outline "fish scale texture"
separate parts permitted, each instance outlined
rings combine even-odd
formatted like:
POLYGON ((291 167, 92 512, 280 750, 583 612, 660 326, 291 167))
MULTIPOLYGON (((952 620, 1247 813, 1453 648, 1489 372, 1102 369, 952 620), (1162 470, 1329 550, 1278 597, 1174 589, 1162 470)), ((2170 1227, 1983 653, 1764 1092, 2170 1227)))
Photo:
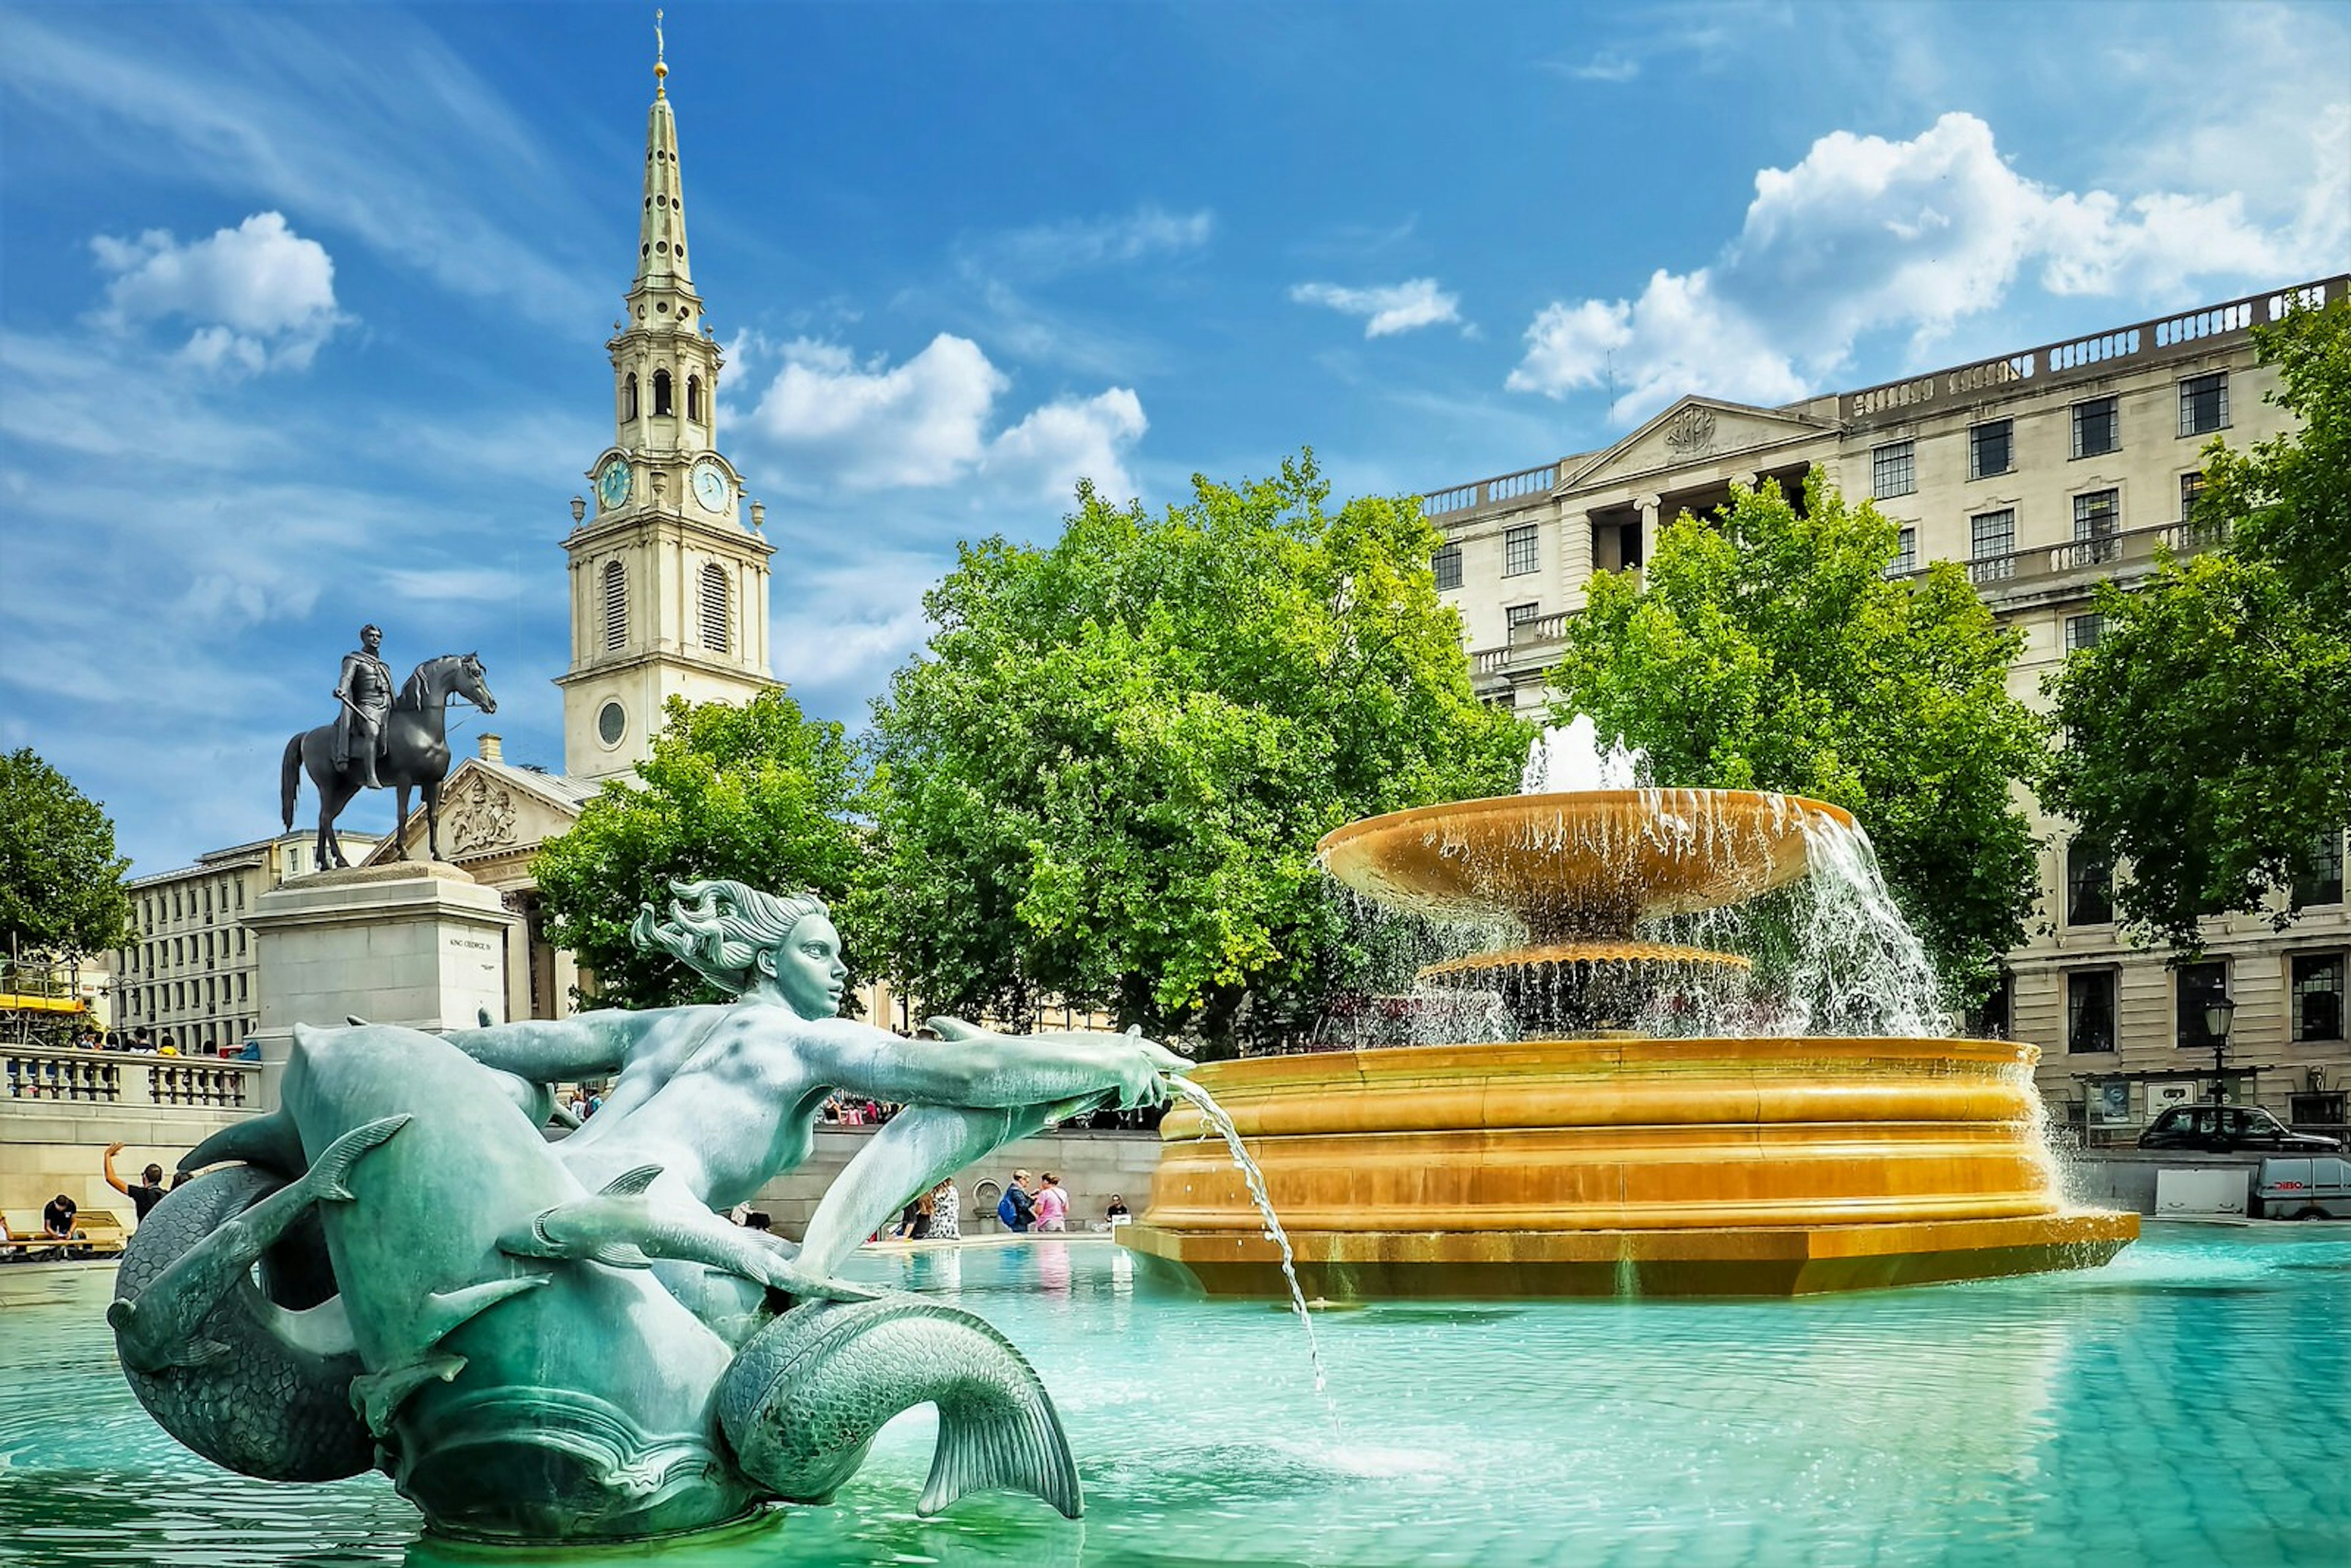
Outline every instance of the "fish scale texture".
MULTIPOLYGON (((168 1366, 149 1374, 125 1364, 123 1374, 141 1405, 174 1438, 209 1460, 237 1472, 273 1480, 330 1480, 358 1475, 374 1467, 374 1445, 349 1403, 350 1380, 360 1369, 356 1358, 326 1358, 281 1343, 232 1287, 198 1323, 193 1334, 228 1346, 226 1354, 198 1366, 168 1366)), ((116 1299, 135 1302, 171 1264, 218 1228, 283 1185, 277 1178, 247 1166, 210 1173, 171 1193, 141 1224, 126 1246, 117 1278, 116 1299)))

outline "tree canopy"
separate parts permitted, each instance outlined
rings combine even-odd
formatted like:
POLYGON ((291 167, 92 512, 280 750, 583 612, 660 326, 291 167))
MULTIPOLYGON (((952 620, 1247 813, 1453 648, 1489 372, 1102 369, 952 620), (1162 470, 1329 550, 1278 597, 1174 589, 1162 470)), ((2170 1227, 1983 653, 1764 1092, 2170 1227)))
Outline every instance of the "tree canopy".
POLYGON ((117 852, 114 825, 102 808, 27 747, 0 757, 0 956, 78 957, 122 946, 132 939, 132 905, 122 881, 130 861, 117 852))
POLYGON ((1890 580, 1899 529, 1866 502, 1851 508, 1814 470, 1797 506, 1771 482, 1759 491, 1737 487, 1728 507, 1704 520, 1685 513, 1664 528, 1645 571, 1596 574, 1552 678, 1558 717, 1580 711, 1648 752, 1658 781, 1672 785, 1798 792, 1849 810, 1871 835, 1889 885, 1949 982, 1980 996, 2003 951, 2021 942, 2036 888, 2035 839, 2010 786, 2038 765, 2042 726, 2005 688, 2021 635, 2000 626, 1957 565, 1938 563, 1918 577, 1890 580))
POLYGON ((1110 505, 1084 485, 1061 538, 1041 549, 994 538, 961 549, 957 566, 925 601, 936 630, 925 654, 897 673, 875 718, 885 893, 878 912, 900 979, 937 1007, 1024 1017, 1049 995, 1109 1008, 1122 1022, 1198 1036, 1213 1052, 1334 982, 1350 964, 1346 915, 1312 861, 1318 838, 1355 817, 1510 788, 1526 740, 1522 726, 1474 698, 1456 614, 1437 599, 1428 558, 1439 539, 1413 499, 1364 498, 1327 510, 1328 490, 1308 452, 1271 478, 1228 486, 1196 476, 1192 499, 1158 516, 1110 505))
MULTIPOLYGON (((2184 955, 2199 951, 2202 916, 2261 909, 2311 865, 2318 841, 2351 820, 2351 303, 2298 311, 2253 333, 2262 361, 2278 366, 2281 382, 2270 398, 2299 417, 2294 432, 2239 451, 2217 440, 2207 450, 2207 486, 2189 524, 2216 545, 2191 559, 2165 558, 2149 579, 2127 591, 2102 583, 2095 603, 2105 622, 2096 644, 2075 652, 2046 683, 2064 741, 2039 781, 2043 801, 2128 864, 2116 887, 2116 916, 2131 930, 2184 955)), ((2294 910, 2271 905, 2281 927, 2294 910)))
POLYGON ((671 698, 650 757, 637 766, 634 781, 609 780, 569 831, 545 842, 533 865, 539 894, 550 915, 549 937, 593 972, 597 999, 607 1005, 646 1008, 713 998, 704 981, 664 955, 639 953, 629 940, 629 927, 643 902, 666 907, 672 880, 732 879, 771 893, 817 892, 831 904, 852 970, 874 967, 872 946, 859 938, 865 853, 857 822, 865 809, 866 783, 859 754, 838 724, 809 720, 788 695, 771 691, 741 706, 671 698))

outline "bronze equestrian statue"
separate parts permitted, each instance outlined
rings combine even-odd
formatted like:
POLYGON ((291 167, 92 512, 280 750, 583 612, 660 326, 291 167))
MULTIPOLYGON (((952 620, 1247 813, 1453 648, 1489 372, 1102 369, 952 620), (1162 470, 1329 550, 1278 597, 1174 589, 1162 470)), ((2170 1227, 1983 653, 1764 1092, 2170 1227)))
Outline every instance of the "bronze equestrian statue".
POLYGON ((363 651, 346 654, 336 695, 344 706, 335 721, 291 737, 280 764, 283 824, 292 827, 300 776, 306 768, 320 798, 315 862, 321 869, 349 865, 333 827, 342 809, 364 788, 394 788, 397 813, 392 858, 405 858, 398 830, 407 821, 410 789, 421 787, 428 830, 428 857, 438 860, 437 811, 441 785, 451 768, 444 713, 449 697, 463 697, 488 715, 497 709, 477 653, 440 655, 418 664, 396 695, 390 694, 388 672, 376 654, 381 633, 371 625, 362 631, 363 651), (380 704, 375 694, 379 681, 384 694, 380 704))

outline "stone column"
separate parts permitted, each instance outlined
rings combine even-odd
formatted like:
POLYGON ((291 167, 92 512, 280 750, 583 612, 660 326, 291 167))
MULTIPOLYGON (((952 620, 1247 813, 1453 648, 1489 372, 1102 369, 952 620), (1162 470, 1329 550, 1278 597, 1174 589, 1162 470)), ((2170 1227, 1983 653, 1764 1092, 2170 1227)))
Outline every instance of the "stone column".
POLYGON ((1640 559, 1645 571, 1654 554, 1661 523, 1661 497, 1658 494, 1636 497, 1635 506, 1639 513, 1640 559))
POLYGON ((295 1023, 342 1026, 349 1016, 427 1030, 474 1026, 483 1009, 496 1022, 507 1019, 506 957, 514 918, 498 894, 449 863, 406 861, 323 873, 297 879, 256 897, 249 919, 257 945, 263 1107, 274 1109, 295 1023))

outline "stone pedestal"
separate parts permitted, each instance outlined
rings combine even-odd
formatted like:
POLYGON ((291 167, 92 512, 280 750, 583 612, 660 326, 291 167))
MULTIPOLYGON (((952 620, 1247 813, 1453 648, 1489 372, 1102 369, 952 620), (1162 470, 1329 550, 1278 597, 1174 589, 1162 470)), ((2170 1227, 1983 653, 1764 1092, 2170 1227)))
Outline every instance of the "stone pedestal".
POLYGON ((263 1105, 273 1107, 294 1024, 341 1025, 351 1016, 423 1030, 472 1027, 485 1009, 495 1022, 507 1020, 508 950, 518 938, 517 923, 496 891, 477 883, 465 870, 442 862, 396 862, 311 874, 259 895, 248 918, 258 945, 263 1105))

